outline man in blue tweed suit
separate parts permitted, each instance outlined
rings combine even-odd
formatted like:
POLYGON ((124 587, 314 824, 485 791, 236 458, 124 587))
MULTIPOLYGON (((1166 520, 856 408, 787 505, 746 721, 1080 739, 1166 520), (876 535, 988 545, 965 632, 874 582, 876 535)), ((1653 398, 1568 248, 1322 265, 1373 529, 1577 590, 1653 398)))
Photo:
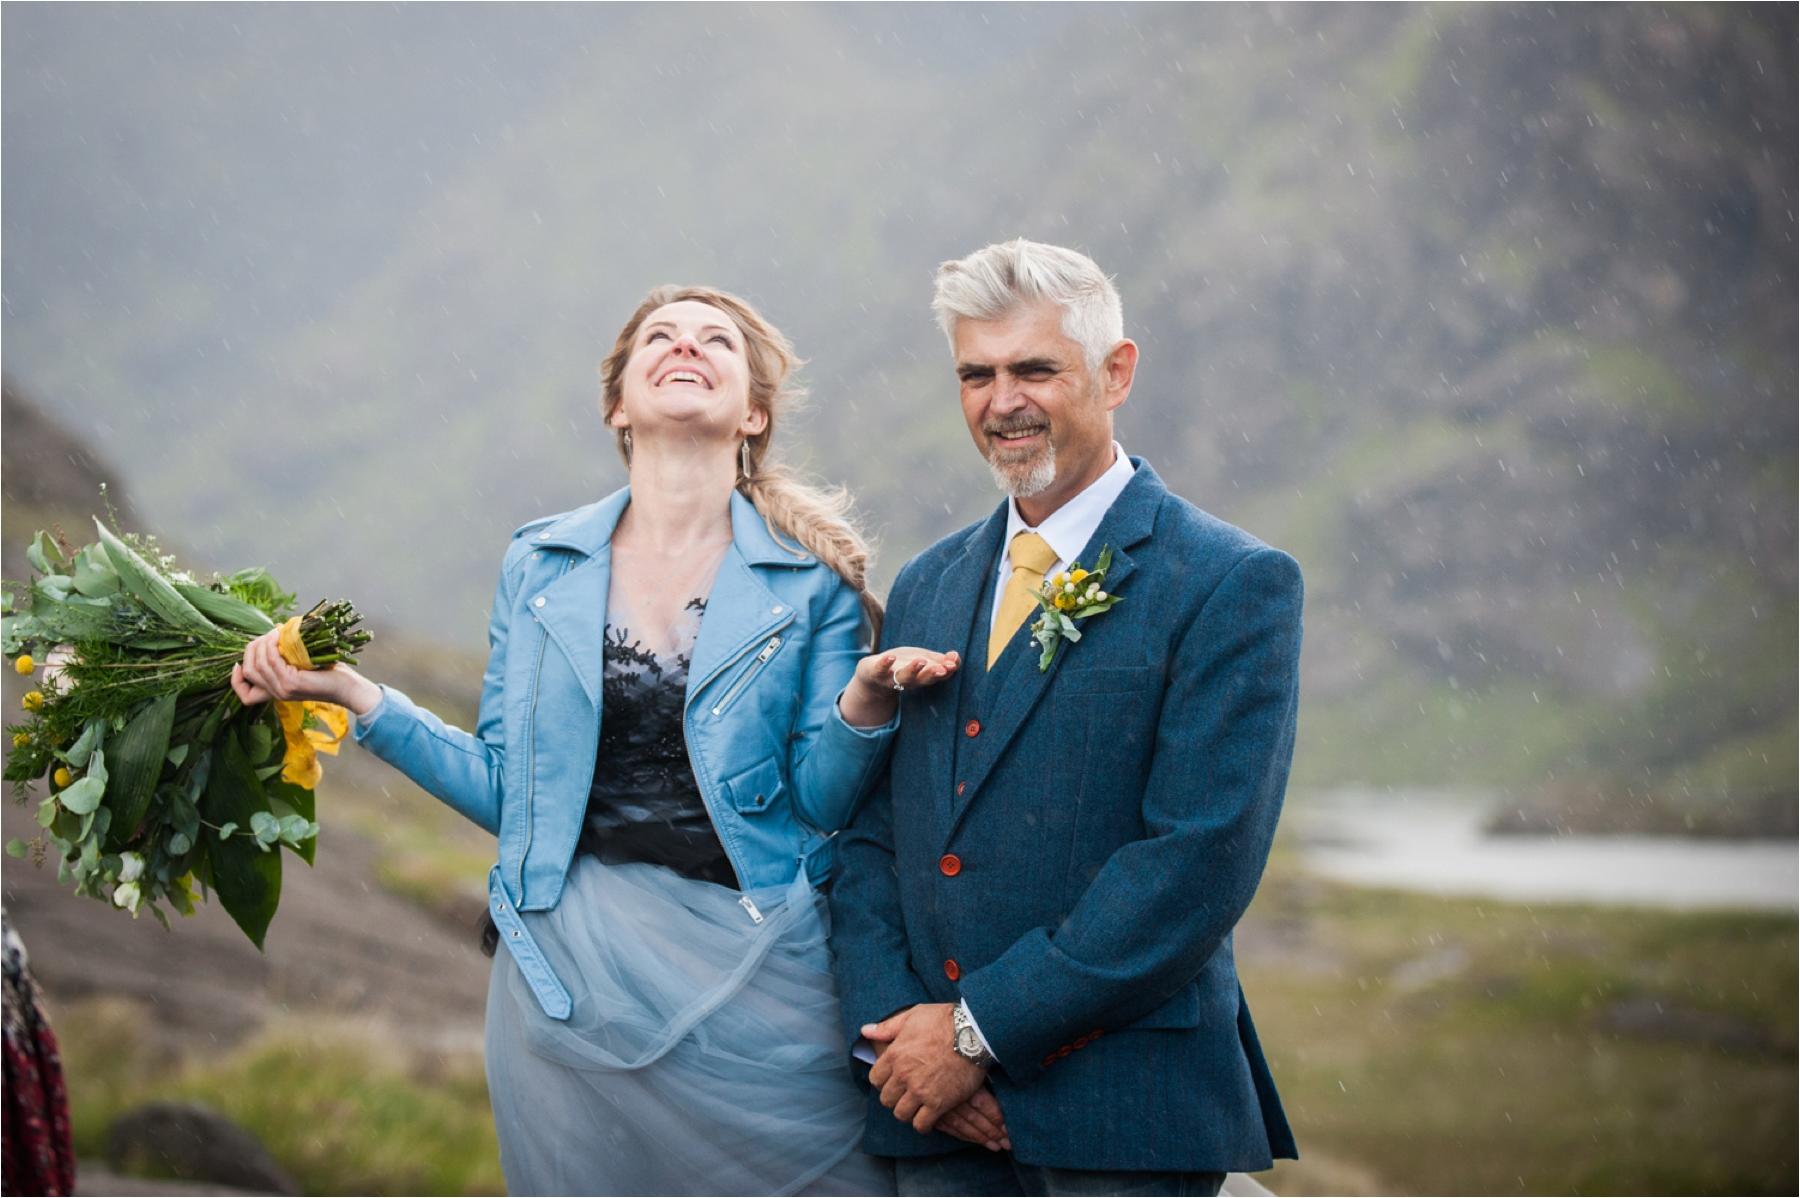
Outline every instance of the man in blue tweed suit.
POLYGON ((1149 464, 1119 449, 1111 415, 1129 395, 1138 358, 1112 284, 1087 256, 1019 239, 941 266, 933 306, 952 346, 965 420, 1007 500, 990 518, 941 540, 907 564, 892 589, 884 642, 958 650, 964 665, 949 681, 906 693, 887 778, 838 841, 839 872, 830 903, 843 1013, 871 1086, 864 1149, 895 1158, 901 1194, 1216 1194, 1226 1171, 1256 1171, 1297 1153, 1235 973, 1231 933, 1259 883, 1280 811, 1295 731, 1303 585, 1295 560, 1170 493, 1149 464), (1065 596, 1063 636, 1035 632, 1046 578, 1065 596))

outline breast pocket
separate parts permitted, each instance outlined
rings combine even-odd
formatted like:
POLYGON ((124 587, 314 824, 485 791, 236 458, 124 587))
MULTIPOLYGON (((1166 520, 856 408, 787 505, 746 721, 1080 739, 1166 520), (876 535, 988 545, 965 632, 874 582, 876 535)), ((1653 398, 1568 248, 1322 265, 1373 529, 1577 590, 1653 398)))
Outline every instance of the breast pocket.
POLYGON ((1153 670, 1146 666, 1105 666, 1078 668, 1070 664, 1056 681, 1058 693, 1066 695, 1111 695, 1144 693, 1160 681, 1153 670))
POLYGON ((779 765, 773 760, 768 760, 725 780, 723 786, 728 803, 740 814, 754 814, 771 809, 785 793, 785 785, 779 765))

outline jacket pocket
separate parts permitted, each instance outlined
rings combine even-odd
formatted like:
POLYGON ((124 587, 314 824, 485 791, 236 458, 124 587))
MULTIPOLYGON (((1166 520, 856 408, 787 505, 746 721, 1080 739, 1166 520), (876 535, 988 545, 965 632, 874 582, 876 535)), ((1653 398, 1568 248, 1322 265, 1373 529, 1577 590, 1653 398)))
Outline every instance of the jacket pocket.
POLYGON ((742 694, 779 651, 783 643, 783 638, 779 633, 769 638, 731 682, 710 709, 710 713, 716 718, 722 715, 742 694))
POLYGON ((1059 692, 1066 695, 1087 694, 1132 694, 1144 692, 1158 679, 1149 667, 1133 667, 1102 667, 1080 668, 1065 667, 1054 684, 1059 692))
POLYGON ((1201 1007, 1198 983, 1191 982, 1180 990, 1169 1000, 1132 1023, 1126 1025, 1126 1029, 1185 1029, 1199 1026, 1201 1007))
POLYGON ((723 786, 728 802, 740 814, 752 814, 768 810, 775 805, 784 792, 785 786, 779 765, 774 760, 768 760, 725 780, 723 786))

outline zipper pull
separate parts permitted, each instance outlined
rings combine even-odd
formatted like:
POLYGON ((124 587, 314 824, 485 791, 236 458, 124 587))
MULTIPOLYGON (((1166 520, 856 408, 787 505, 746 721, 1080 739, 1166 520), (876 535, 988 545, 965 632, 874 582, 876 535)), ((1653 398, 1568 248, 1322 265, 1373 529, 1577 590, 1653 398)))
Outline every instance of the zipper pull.
POLYGON ((745 895, 739 898, 739 904, 748 914, 754 923, 758 925, 764 922, 764 917, 749 896, 745 895))

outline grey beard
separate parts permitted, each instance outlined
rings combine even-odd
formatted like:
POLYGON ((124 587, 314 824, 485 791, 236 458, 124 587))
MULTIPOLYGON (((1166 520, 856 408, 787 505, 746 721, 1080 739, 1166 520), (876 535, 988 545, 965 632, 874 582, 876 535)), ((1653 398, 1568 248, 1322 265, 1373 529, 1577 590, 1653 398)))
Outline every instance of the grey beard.
POLYGON ((1040 457, 1030 462, 1004 466, 990 457, 987 462, 996 485, 1003 493, 1013 498, 1029 498, 1041 493, 1053 483, 1056 474, 1055 445, 1047 443, 1045 451, 1040 457))

